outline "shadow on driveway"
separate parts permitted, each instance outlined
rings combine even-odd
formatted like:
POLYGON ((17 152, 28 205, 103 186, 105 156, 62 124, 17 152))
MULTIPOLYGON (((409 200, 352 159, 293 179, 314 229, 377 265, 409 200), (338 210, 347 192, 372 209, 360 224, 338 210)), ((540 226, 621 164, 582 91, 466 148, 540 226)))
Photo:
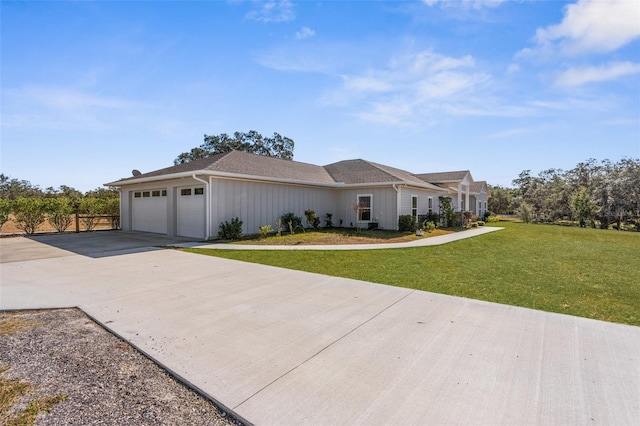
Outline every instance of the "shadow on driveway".
POLYGON ((174 237, 158 234, 112 230, 107 231, 38 235, 23 237, 0 238, 0 263, 6 263, 31 260, 63 257, 77 254, 93 258, 98 258, 154 250, 159 246, 188 242, 199 241, 192 238, 174 237))

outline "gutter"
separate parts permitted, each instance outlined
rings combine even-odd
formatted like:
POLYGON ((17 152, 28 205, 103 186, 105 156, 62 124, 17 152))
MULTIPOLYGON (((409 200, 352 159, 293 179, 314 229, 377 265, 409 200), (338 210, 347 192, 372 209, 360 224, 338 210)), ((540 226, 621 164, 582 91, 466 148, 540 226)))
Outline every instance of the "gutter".
POLYGON ((206 214, 205 223, 205 230, 206 234, 205 235, 206 239, 210 238, 211 219, 210 208, 210 182, 204 180, 197 177, 195 173, 190 176, 195 180, 201 182, 205 185, 205 216, 206 214))

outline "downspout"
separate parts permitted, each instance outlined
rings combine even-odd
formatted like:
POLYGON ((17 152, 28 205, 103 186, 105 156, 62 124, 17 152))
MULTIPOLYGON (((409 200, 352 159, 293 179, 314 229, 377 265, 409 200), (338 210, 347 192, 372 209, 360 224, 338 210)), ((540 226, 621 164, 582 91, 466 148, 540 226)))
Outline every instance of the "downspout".
POLYGON ((401 189, 394 184, 392 184, 393 189, 395 190, 397 194, 396 209, 396 230, 397 228, 398 230, 397 225, 399 221, 399 217, 401 201, 401 189))
POLYGON ((195 173, 192 174, 192 178, 197 181, 202 182, 205 186, 205 216, 206 214, 205 221, 205 239, 209 239, 210 237, 210 182, 204 180, 197 177, 195 173))

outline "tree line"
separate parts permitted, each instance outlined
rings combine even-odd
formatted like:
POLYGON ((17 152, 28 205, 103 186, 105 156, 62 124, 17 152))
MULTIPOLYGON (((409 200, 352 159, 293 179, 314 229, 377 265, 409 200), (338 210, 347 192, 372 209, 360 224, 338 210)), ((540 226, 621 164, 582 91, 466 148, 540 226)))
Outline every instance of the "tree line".
POLYGON ((541 222, 550 223, 566 221, 576 222, 581 226, 622 229, 626 226, 640 231, 640 160, 625 158, 617 162, 607 160, 599 161, 592 159, 579 163, 572 170, 547 169, 534 176, 530 170, 524 170, 512 182, 514 187, 490 186, 489 210, 498 214, 518 214, 525 222, 541 222))
POLYGON ((65 232, 74 222, 73 215, 77 215, 81 219, 85 229, 90 231, 94 229, 100 217, 107 216, 112 219, 112 227, 117 228, 119 224, 119 195, 118 190, 99 188, 84 193, 73 188, 63 185, 58 188, 49 187, 44 190, 28 181, 12 178, 4 174, 0 174, 0 231, 4 224, 11 220, 15 222, 17 228, 28 234, 33 234, 47 221, 59 232, 65 232))

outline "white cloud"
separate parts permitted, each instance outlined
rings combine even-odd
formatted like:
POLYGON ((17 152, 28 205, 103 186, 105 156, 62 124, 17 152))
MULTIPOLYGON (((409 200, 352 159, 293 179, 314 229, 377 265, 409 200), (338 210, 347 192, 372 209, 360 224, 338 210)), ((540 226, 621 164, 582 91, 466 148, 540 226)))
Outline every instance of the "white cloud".
POLYGON ((490 8, 499 6, 499 5, 507 0, 461 0, 457 1, 453 0, 422 0, 424 4, 430 7, 433 7, 437 5, 441 7, 461 7, 465 9, 472 9, 477 10, 486 7, 490 8))
POLYGON ((640 64, 629 62, 615 62, 602 66, 595 66, 574 68, 570 68, 564 71, 556 78, 555 82, 556 86, 565 87, 579 86, 585 84, 613 80, 625 76, 640 73, 640 64))
POLYGON ((520 52, 518 56, 546 56, 557 53, 570 56, 586 53, 605 53, 614 51, 640 37, 640 2, 633 0, 580 0, 576 3, 566 6, 564 18, 561 23, 538 29, 535 38, 537 47, 524 49, 520 52))
POLYGON ((271 0, 267 1, 258 1, 254 2, 257 6, 257 8, 249 12, 245 17, 249 19, 267 23, 270 22, 284 22, 293 20, 295 18, 295 14, 293 8, 294 7, 292 2, 288 0, 271 0))
POLYGON ((312 37, 316 34, 314 30, 310 28, 305 26, 300 31, 296 32, 295 36, 296 36, 297 39, 304 39, 312 37))
POLYGON ((343 75, 343 86, 324 98, 329 103, 352 110, 353 115, 365 120, 386 124, 409 126, 426 123, 428 119, 432 121, 435 114, 442 114, 445 110, 458 112, 472 110, 458 105, 467 103, 492 80, 487 73, 476 70, 475 59, 469 55, 458 57, 450 57, 430 51, 423 51, 393 58, 385 68, 369 69, 365 73, 343 75))

